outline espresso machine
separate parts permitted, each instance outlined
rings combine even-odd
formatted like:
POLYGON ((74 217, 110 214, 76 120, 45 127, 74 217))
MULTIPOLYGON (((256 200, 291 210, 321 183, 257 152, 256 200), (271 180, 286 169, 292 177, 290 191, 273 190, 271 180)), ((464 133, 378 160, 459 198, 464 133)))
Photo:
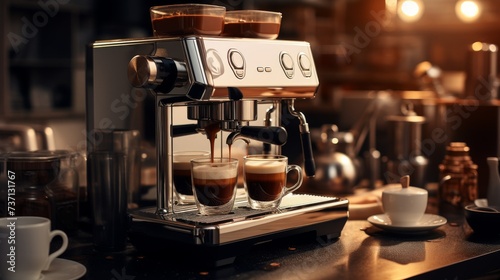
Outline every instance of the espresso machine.
MULTIPOLYGON (((341 198, 302 194, 292 194, 285 197, 277 211, 255 210, 250 208, 244 195, 236 197, 234 211, 226 215, 200 216, 195 205, 178 204, 174 191, 172 175, 172 155, 178 142, 188 135, 206 135, 209 128, 217 127, 221 152, 239 138, 262 142, 264 153, 281 154, 281 146, 288 140, 285 125, 290 123, 292 118, 298 118, 304 161, 304 171, 307 176, 314 176, 315 169, 306 117, 294 108, 294 99, 314 98, 319 82, 308 42, 260 39, 188 36, 185 37, 125 39, 94 42, 89 46, 87 56, 87 121, 89 165, 88 172, 89 190, 110 187, 97 183, 91 155, 123 150, 127 142, 121 137, 107 137, 111 135, 120 135, 137 129, 141 106, 147 94, 154 96, 155 106, 143 110, 155 110, 156 183, 157 187, 156 207, 127 210, 127 221, 94 221, 98 229, 105 231, 117 224, 124 224, 129 239, 138 250, 165 252, 179 258, 185 253, 188 259, 211 266, 219 266, 232 263, 236 257, 255 244, 277 239, 305 234, 327 240, 338 239, 348 217, 348 200, 341 198), (262 125, 249 125, 258 119, 258 109, 261 105, 267 108, 262 125), (182 123, 187 118, 190 123, 182 123)), ((100 213, 113 212, 111 203, 103 203, 93 210, 100 213)), ((124 189, 107 192, 119 196, 124 189)), ((118 176, 117 182, 126 182, 126 176, 118 176)), ((117 211, 120 218, 124 211, 117 211)))

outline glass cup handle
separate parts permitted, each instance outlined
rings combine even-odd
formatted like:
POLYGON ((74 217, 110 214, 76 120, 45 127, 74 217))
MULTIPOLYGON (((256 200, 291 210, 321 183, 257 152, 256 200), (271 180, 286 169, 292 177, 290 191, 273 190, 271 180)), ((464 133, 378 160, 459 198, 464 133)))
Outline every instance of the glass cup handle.
POLYGON ((68 238, 66 234, 63 231, 59 230, 53 230, 55 231, 51 231, 49 237, 49 241, 51 241, 56 235, 61 236, 63 242, 61 246, 58 250, 51 254, 50 254, 43 270, 48 270, 53 260, 60 255, 67 249, 68 243, 68 238))
POLYGON ((289 187, 285 187, 285 190, 282 196, 284 196, 298 189, 301 185, 303 181, 303 178, 302 169, 300 166, 296 165, 288 165, 286 171, 287 175, 290 171, 295 170, 297 171, 298 177, 297 181, 293 186, 289 187))

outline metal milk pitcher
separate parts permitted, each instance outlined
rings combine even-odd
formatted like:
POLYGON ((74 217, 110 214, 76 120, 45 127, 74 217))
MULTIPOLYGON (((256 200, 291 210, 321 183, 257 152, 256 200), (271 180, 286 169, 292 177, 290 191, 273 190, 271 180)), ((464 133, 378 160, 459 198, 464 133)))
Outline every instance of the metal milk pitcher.
POLYGON ((412 185, 423 188, 426 182, 425 174, 428 163, 428 159, 421 152, 422 125, 426 120, 424 116, 419 116, 414 112, 412 103, 405 103, 401 108, 403 115, 388 116, 386 119, 389 124, 389 128, 388 147, 393 147, 393 150, 388 151, 384 175, 385 179, 387 183, 398 183, 400 177, 407 175, 411 176, 412 180, 412 185))

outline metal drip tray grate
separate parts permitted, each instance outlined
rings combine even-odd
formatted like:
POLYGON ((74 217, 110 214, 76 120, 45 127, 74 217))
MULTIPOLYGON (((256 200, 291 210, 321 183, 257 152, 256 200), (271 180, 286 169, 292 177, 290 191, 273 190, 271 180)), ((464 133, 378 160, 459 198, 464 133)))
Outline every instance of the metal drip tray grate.
MULTIPOLYGON (((329 197, 301 194, 291 194, 284 197, 279 208, 274 211, 270 210, 259 210, 251 209, 248 205, 246 198, 243 199, 239 198, 235 204, 235 207, 231 213, 223 215, 204 216, 199 214, 198 211, 194 205, 185 205, 175 206, 176 213, 168 214, 162 216, 164 220, 168 220, 179 221, 196 224, 210 225, 211 224, 219 224, 229 222, 241 221, 275 213, 282 213, 291 210, 308 206, 311 206, 328 202, 335 202, 341 200, 336 197, 329 197)), ((150 208, 146 209, 141 210, 150 214, 155 212, 156 208, 150 208)))
POLYGON ((247 206, 243 206, 241 207, 235 207, 231 213, 222 215, 216 215, 206 216, 199 214, 197 210, 193 211, 186 212, 173 214, 172 218, 178 221, 190 222, 194 223, 203 224, 218 224, 228 222, 232 222, 242 220, 267 214, 272 213, 271 211, 267 210, 256 210, 252 209, 247 206))

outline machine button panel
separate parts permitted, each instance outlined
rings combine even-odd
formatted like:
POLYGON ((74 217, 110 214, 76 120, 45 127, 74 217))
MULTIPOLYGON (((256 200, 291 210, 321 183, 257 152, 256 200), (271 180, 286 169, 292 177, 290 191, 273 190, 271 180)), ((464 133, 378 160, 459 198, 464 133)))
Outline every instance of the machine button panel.
POLYGON ((304 53, 300 53, 298 56, 299 67, 304 77, 310 77, 312 76, 311 65, 311 61, 308 56, 304 53))
POLYGON ((281 52, 280 57, 280 63, 285 74, 289 79, 293 78, 294 72, 294 64, 292 56, 286 52, 281 52))
MULTIPOLYGON (((288 87, 295 89, 296 86, 304 84, 308 87, 315 87, 319 84, 315 67, 314 57, 310 51, 310 45, 305 42, 297 42, 289 43, 273 40, 231 40, 224 38, 205 39, 203 44, 186 45, 196 50, 200 47, 204 48, 207 55, 200 53, 200 59, 205 59, 190 79, 200 79, 200 83, 209 82, 215 89, 230 87, 242 88, 246 87, 259 88, 269 88, 263 94, 271 93, 272 96, 281 97, 288 87), (212 79, 203 79, 205 74, 210 75, 212 79), (218 57, 222 59, 221 64, 218 57)), ((260 94, 257 90, 251 91, 246 90, 245 97, 252 98, 260 94)), ((220 97, 225 94, 223 90, 218 90, 211 98, 220 97)), ((314 96, 314 89, 305 93, 299 93, 309 97, 314 96)))
POLYGON ((228 60, 232 70, 235 75, 238 79, 243 79, 245 75, 245 60, 243 56, 238 50, 234 49, 230 49, 228 52, 228 60))

